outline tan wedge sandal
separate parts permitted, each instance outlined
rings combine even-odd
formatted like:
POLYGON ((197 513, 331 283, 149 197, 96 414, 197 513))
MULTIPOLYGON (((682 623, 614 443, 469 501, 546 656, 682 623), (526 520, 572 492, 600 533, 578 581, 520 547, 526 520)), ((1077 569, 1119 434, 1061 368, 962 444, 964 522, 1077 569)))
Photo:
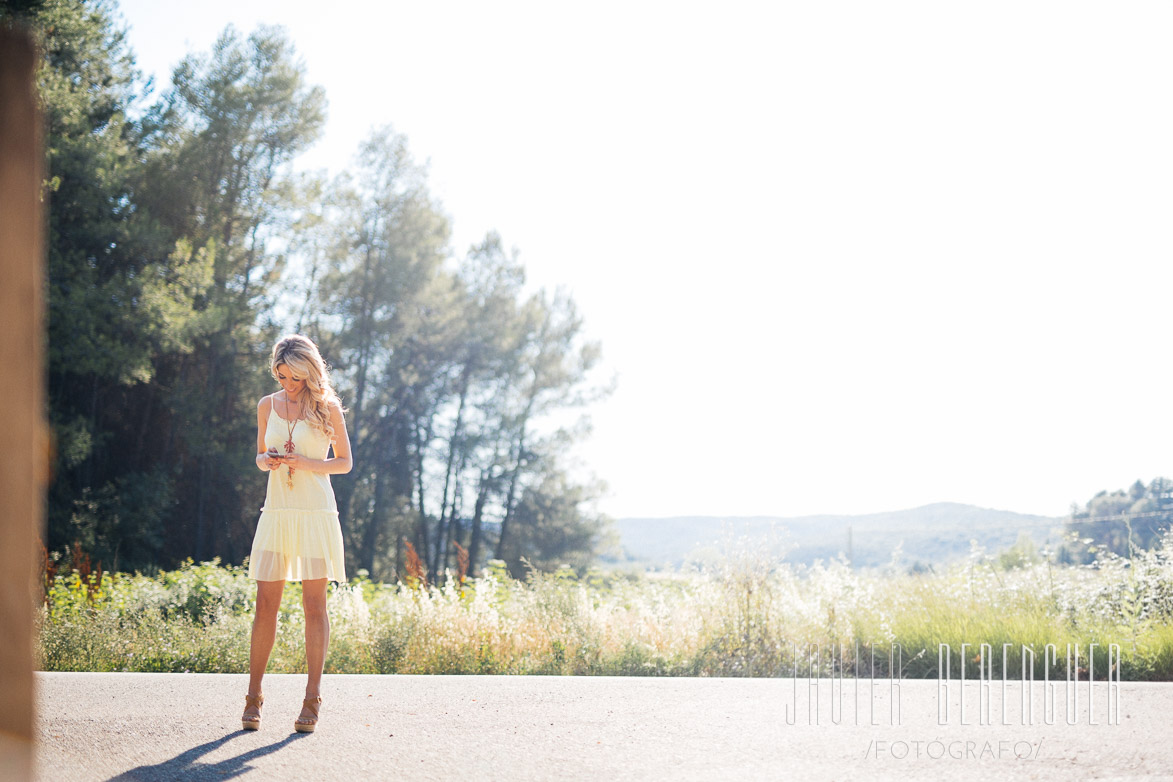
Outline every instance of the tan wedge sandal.
POLYGON ((319 695, 314 697, 303 699, 303 707, 308 709, 314 714, 313 718, 299 718, 295 720, 294 727, 295 731, 301 733, 311 733, 315 731, 317 720, 322 699, 319 695))
POLYGON ((246 704, 245 708, 246 712, 242 717, 242 730, 258 730, 261 722, 260 710, 264 700, 262 693, 257 695, 246 695, 246 704), (246 711, 251 707, 255 707, 257 711, 256 715, 248 714, 246 711))

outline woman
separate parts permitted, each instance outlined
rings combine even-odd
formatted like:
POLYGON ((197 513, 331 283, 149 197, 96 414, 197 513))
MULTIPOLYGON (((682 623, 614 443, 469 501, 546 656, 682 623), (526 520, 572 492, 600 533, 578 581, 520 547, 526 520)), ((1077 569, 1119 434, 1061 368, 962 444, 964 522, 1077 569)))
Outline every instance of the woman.
POLYGON ((250 651, 250 683, 241 725, 246 731, 260 728, 260 709, 263 702, 261 682, 275 640, 278 609, 286 580, 302 581, 308 679, 302 711, 293 728, 299 732, 314 732, 321 700, 320 685, 329 637, 326 595, 328 581, 345 582, 342 535, 329 475, 347 473, 353 465, 342 405, 330 383, 327 368, 315 343, 302 335, 283 337, 272 350, 271 371, 283 390, 259 400, 256 466, 269 473, 267 492, 251 550, 249 577, 257 580, 257 596, 250 651))

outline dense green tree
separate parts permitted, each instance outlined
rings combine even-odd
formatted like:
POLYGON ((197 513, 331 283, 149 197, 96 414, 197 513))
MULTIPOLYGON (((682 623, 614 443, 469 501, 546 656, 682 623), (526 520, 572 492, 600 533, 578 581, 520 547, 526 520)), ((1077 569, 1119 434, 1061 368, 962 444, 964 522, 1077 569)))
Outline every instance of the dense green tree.
POLYGON ((350 410, 349 419, 356 469, 335 481, 339 502, 348 520, 348 549, 358 566, 376 573, 376 556, 406 533, 414 516, 416 411, 428 405, 427 390, 432 383, 453 310, 449 303, 455 282, 443 269, 449 233, 449 223, 427 190, 424 170, 412 161, 404 138, 385 127, 372 133, 359 150, 355 174, 336 183, 331 214, 336 232, 331 259, 321 283, 322 313, 335 323, 329 341, 350 410))
POLYGON ((1157 477, 1147 486, 1139 480, 1126 490, 1102 491, 1089 500, 1083 508, 1074 507, 1066 525, 1069 541, 1057 552, 1061 562, 1091 562, 1099 553, 1110 552, 1123 556, 1131 556, 1135 551, 1147 549, 1159 543, 1164 532, 1173 527, 1173 480, 1157 477))
POLYGON ((200 559, 218 554, 235 561, 246 554, 259 497, 251 457, 255 428, 253 412, 258 396, 268 389, 266 352, 276 333, 262 327, 272 302, 268 298, 284 267, 288 249, 272 230, 292 203, 288 163, 318 137, 326 115, 323 90, 305 84, 304 68, 280 28, 262 27, 245 39, 229 26, 207 55, 188 55, 172 72, 172 87, 144 119, 144 140, 150 146, 139 177, 138 200, 178 246, 191 247, 211 261, 211 283, 194 303, 186 348, 159 357, 161 408, 169 412, 155 430, 161 454, 174 465, 179 508, 173 520, 173 544, 200 559))
POLYGON ((45 5, 45 0, 0 0, 0 24, 12 22, 20 24, 26 23, 45 5))
POLYGON ((432 569, 440 570, 448 566, 456 544, 466 539, 471 563, 480 562, 487 502, 498 493, 504 473, 503 456, 506 439, 504 410, 510 379, 517 375, 526 330, 519 305, 526 276, 514 252, 506 253, 499 235, 491 232, 481 243, 470 248, 458 272, 465 289, 463 326, 453 389, 455 414, 450 416, 447 440, 436 547, 432 554, 432 569), (467 507, 472 511, 466 526, 463 519, 467 507), (471 503, 465 503, 465 495, 470 494, 471 503))
POLYGON ((597 346, 581 343, 581 322, 569 297, 523 296, 524 274, 514 254, 506 253, 493 233, 455 265, 448 262, 447 221, 427 191, 425 171, 411 161, 403 138, 386 129, 375 132, 360 150, 355 177, 339 183, 333 203, 339 233, 321 286, 324 317, 335 322, 330 338, 350 403, 356 470, 335 483, 349 522, 348 542, 355 564, 379 576, 392 577, 401 561, 400 542, 409 539, 433 573, 451 565, 456 542, 468 549, 475 568, 489 544, 501 555, 501 534, 519 523, 512 514, 528 483, 539 479, 530 454, 542 441, 534 424, 554 408, 582 401, 586 375, 597 357, 597 346))
POLYGON ((557 463, 555 453, 532 457, 530 477, 512 513, 515 538, 503 558, 510 571, 516 574, 524 572, 526 566, 548 571, 567 566, 582 570, 590 565, 608 534, 607 519, 590 509, 601 494, 602 485, 586 485, 574 482, 557 463))
POLYGON ((135 210, 134 170, 143 152, 137 126, 128 118, 143 88, 111 5, 70 0, 47 0, 28 18, 45 52, 38 83, 46 118, 48 233, 48 340, 49 412, 57 453, 48 503, 48 544, 56 549, 78 539, 109 566, 121 560, 132 565, 155 560, 163 544, 160 519, 169 512, 172 496, 170 471, 146 451, 147 422, 138 415, 155 377, 153 355, 175 343, 195 295, 206 282, 205 256, 175 251, 161 232, 135 210))
POLYGON ((541 567, 585 562, 597 541, 600 519, 587 511, 593 490, 570 481, 556 457, 572 436, 549 425, 548 414, 581 403, 596 391, 586 380, 598 347, 582 341, 581 322, 569 297, 526 292, 523 268, 493 233, 457 262, 449 246, 449 220, 427 190, 426 173, 408 154, 406 139, 387 128, 374 131, 360 149, 354 172, 328 185, 315 175, 293 175, 290 163, 316 138, 324 122, 325 96, 305 81, 303 65, 280 29, 263 27, 245 38, 229 27, 208 53, 188 56, 174 69, 170 88, 149 107, 150 88, 139 79, 112 1, 48 0, 23 6, 0 5, 0 21, 21 18, 38 34, 46 59, 38 77, 47 120, 49 409, 56 444, 47 545, 57 551, 77 541, 108 567, 166 566, 186 557, 241 560, 247 552, 265 483, 252 464, 255 400, 273 387, 267 373, 268 349, 285 323, 314 336, 332 363, 349 415, 356 469, 335 479, 351 565, 394 578, 403 559, 402 542, 411 539, 433 572, 449 567, 457 544, 468 547, 476 568, 491 551, 517 567, 523 558, 541 567))
POLYGON ((550 410, 580 405, 591 400, 600 390, 587 384, 588 374, 601 355, 598 343, 582 342, 582 323, 572 299, 562 294, 550 298, 543 292, 530 298, 525 306, 526 332, 511 398, 516 400, 503 423, 512 434, 507 460, 507 472, 503 479, 503 510, 496 550, 496 557, 510 562, 521 553, 510 537, 514 524, 514 513, 538 439, 535 423, 550 410))

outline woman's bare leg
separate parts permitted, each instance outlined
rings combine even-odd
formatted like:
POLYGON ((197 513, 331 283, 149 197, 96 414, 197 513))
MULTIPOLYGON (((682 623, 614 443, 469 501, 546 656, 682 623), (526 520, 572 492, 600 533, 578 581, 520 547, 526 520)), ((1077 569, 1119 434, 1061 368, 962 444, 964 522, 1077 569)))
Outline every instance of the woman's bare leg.
MULTIPOLYGON (((320 686, 328 644, 330 627, 326 607, 328 582, 326 578, 302 581, 303 599, 303 607, 305 615, 305 634, 308 677, 305 697, 310 698, 320 695, 320 686)), ((314 713, 303 707, 302 718, 314 718, 314 713)))
POLYGON ((262 680, 270 654, 275 642, 277 619, 285 582, 281 581, 257 581, 257 596, 255 613, 251 636, 250 651, 250 679, 248 693, 252 695, 259 695, 262 691, 262 680))

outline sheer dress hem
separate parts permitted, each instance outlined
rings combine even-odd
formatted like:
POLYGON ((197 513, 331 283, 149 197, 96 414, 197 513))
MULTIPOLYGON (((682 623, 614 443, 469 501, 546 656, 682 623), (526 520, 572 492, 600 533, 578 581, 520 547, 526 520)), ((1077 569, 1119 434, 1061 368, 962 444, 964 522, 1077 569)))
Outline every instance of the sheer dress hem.
POLYGON ((300 581, 324 578, 342 583, 346 582, 341 531, 337 511, 264 508, 260 516, 250 556, 249 578, 264 581, 300 581))

